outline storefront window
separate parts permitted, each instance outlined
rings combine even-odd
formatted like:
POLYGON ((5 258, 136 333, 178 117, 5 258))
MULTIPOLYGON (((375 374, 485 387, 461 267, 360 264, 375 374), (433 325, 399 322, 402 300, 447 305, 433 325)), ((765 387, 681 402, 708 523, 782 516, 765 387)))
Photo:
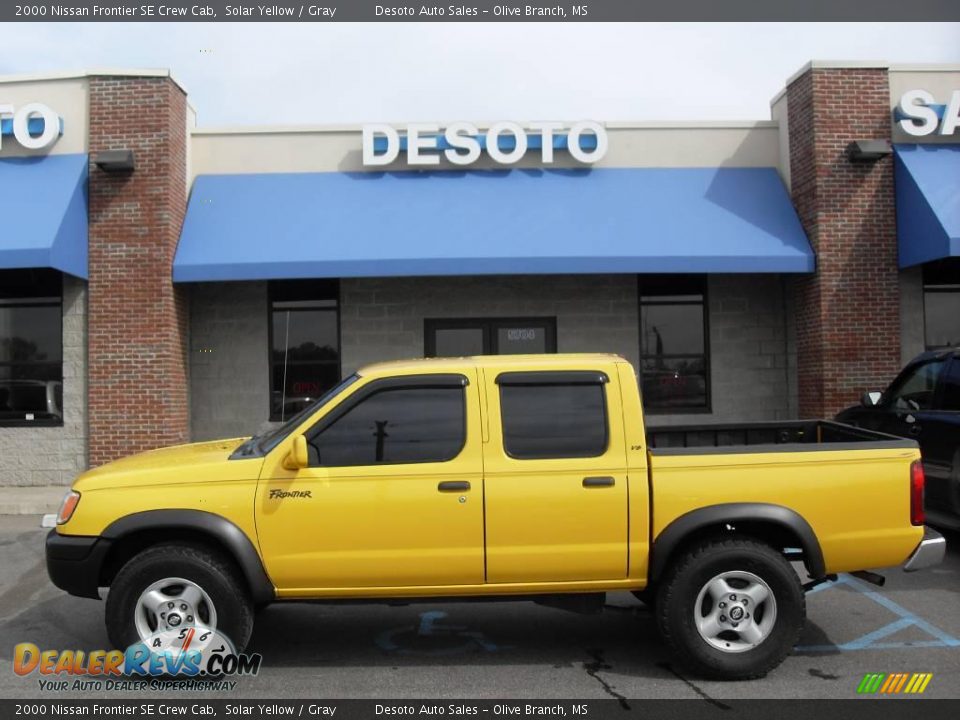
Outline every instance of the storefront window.
POLYGON ((425 321, 425 356, 430 357, 455 357, 479 355, 557 353, 556 338, 556 318, 520 318, 516 319, 429 319, 425 321))
POLYGON ((645 408, 652 411, 667 412, 710 411, 709 380, 709 358, 707 337, 706 280, 705 276, 664 275, 660 276, 639 276, 640 307, 641 383, 645 408))
POLYGON ((271 391, 270 419, 276 421, 282 421, 294 415, 338 383, 340 376, 339 305, 339 287, 337 281, 275 281, 270 283, 271 343, 270 369, 271 391))
POLYGON ((960 262, 955 258, 928 265, 924 269, 924 312, 925 342, 927 350, 960 346, 960 262))
POLYGON ((42 269, 0 271, 0 425, 62 425, 62 275, 57 271, 42 269))

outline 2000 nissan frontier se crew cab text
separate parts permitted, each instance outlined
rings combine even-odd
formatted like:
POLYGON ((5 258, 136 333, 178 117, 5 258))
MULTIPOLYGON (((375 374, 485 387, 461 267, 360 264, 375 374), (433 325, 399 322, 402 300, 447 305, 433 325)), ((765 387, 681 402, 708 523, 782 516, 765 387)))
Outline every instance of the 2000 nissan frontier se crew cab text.
POLYGON ((840 572, 901 565, 912 571, 941 561, 944 538, 923 526, 923 471, 915 442, 825 421, 645 429, 636 375, 630 363, 613 355, 539 355, 420 360, 384 363, 362 369, 284 425, 258 437, 195 444, 145 452, 89 471, 76 480, 47 539, 46 558, 51 581, 71 594, 94 598, 107 586, 106 623, 110 640, 120 649, 164 631, 216 628, 241 649, 250 637, 255 610, 273 601, 515 596, 582 610, 601 607, 605 592, 629 590, 654 606, 662 636, 681 662, 700 675, 730 679, 762 676, 781 662, 797 641, 805 619, 805 589, 840 572), (801 579, 790 560, 801 561, 809 579, 801 579))

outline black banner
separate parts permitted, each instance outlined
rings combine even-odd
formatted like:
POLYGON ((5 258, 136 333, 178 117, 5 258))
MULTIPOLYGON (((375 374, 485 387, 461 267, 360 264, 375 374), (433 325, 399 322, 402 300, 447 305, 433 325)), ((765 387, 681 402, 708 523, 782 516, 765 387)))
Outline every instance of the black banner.
POLYGON ((368 22, 556 22, 699 21, 847 21, 856 22, 960 20, 960 2, 953 0, 805 0, 799 2, 780 2, 769 0, 675 0, 668 2, 653 2, 649 0, 596 0, 575 2, 465 0, 450 2, 399 2, 393 0, 321 0, 317 4, 264 0, 230 0, 143 2, 136 0, 81 0, 5 2, 0 4, 0 21, 169 22, 368 22))
POLYGON ((42 698, 31 700, 0 700, 0 718, 52 718, 75 717, 126 718, 253 718, 270 720, 292 718, 348 720, 392 720, 396 718, 486 718, 500 720, 504 718, 582 718, 586 720, 719 720, 770 720, 807 720, 811 717, 840 718, 847 720, 909 720, 921 711, 925 720, 953 720, 960 709, 960 700, 936 700, 870 699, 839 701, 815 700, 629 700, 378 700, 210 700, 201 698, 181 700, 77 700, 42 698))

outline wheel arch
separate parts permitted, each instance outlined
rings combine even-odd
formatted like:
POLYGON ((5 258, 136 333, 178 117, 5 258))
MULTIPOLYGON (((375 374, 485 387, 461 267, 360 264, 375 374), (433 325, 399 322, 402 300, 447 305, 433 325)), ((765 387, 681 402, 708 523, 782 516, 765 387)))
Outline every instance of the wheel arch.
POLYGON ((673 520, 653 541, 648 581, 651 585, 662 576, 672 558, 691 544, 708 537, 733 533, 756 538, 783 547, 799 547, 803 552, 803 561, 809 575, 815 579, 823 577, 826 573, 822 550, 815 533, 809 523, 796 511, 780 505, 764 503, 727 503, 700 508, 689 512, 673 520))
POLYGON ((122 565, 141 550, 165 541, 184 541, 204 544, 220 551, 235 564, 250 591, 252 600, 259 606, 275 600, 275 589, 267 574, 257 551, 247 534, 227 518, 205 511, 185 509, 162 509, 135 513, 118 519, 109 525, 100 535, 111 544, 100 570, 99 586, 108 586, 122 565))

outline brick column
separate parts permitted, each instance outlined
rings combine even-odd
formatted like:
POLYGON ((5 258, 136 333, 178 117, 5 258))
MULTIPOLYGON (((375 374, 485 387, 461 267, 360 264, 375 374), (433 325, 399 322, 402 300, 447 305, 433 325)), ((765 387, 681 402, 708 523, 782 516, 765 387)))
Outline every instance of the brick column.
POLYGON ((171 270, 186 205, 186 98, 182 90, 168 77, 98 77, 90 77, 89 139, 91 160, 98 150, 133 149, 136 165, 134 173, 105 173, 91 164, 89 184, 89 384, 89 465, 96 466, 130 453, 189 440, 187 357, 187 309, 183 290, 172 285, 171 270))
POLYGON ((796 312, 799 407, 800 417, 830 417, 844 407, 856 403, 863 391, 885 387, 900 367, 899 293, 892 156, 873 163, 851 163, 844 153, 849 142, 861 139, 891 139, 888 78, 886 69, 812 68, 795 79, 787 89, 792 194, 795 206, 817 256, 816 274, 796 278, 793 285, 796 312))

